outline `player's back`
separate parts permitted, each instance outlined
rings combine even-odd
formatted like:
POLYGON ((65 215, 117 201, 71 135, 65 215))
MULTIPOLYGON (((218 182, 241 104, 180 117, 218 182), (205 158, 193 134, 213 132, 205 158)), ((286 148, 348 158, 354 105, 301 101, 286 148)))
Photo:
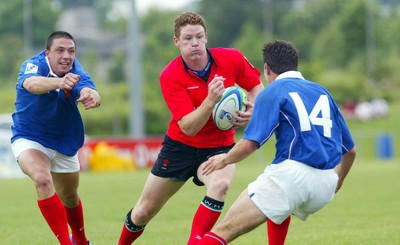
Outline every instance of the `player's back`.
MULTIPOLYGON (((326 89, 319 84, 302 79, 296 78, 286 78, 274 82, 272 87, 276 87, 278 94, 280 106, 279 126, 276 130, 277 140, 277 154, 286 159, 291 159, 306 163, 315 167, 323 169, 331 168, 339 162, 342 154, 342 131, 343 125, 338 107, 332 97, 326 89)), ((276 159, 279 162, 284 159, 276 159)))
POLYGON ((275 132, 276 140, 276 154, 272 163, 278 163, 288 159, 299 161, 319 169, 329 169, 333 168, 340 162, 342 154, 342 147, 353 147, 354 143, 346 124, 334 100, 327 90, 322 85, 305 80, 299 72, 292 71, 286 73, 280 78, 271 83, 257 96, 254 107, 253 114, 248 126, 245 130, 243 138, 249 140, 258 142, 260 146, 266 142, 275 132))

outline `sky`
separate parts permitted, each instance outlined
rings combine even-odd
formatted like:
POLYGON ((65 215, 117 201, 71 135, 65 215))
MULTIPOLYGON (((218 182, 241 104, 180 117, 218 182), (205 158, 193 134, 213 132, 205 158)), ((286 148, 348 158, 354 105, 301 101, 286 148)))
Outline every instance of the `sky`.
POLYGON ((119 19, 121 16, 125 18, 129 18, 131 9, 130 4, 135 1, 135 6, 136 12, 140 15, 145 15, 147 11, 151 8, 156 8, 162 10, 182 10, 186 5, 190 7, 190 3, 193 3, 200 0, 123 0, 119 1, 115 1, 113 2, 111 11, 109 11, 108 16, 111 20, 115 19, 119 19))
POLYGON ((154 7, 162 9, 178 9, 183 7, 187 5, 189 3, 194 1, 192 0, 135 0, 136 2, 136 9, 140 14, 144 13, 150 8, 154 7))

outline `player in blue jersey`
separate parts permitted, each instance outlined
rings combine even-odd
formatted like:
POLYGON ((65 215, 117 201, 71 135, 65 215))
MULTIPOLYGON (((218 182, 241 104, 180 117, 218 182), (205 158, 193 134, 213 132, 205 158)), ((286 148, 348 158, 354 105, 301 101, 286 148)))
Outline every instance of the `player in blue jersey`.
POLYGON ((256 98, 253 114, 241 140, 226 154, 221 154, 210 158, 203 170, 203 174, 209 174, 215 170, 223 168, 229 164, 236 163, 243 160, 263 145, 275 132, 276 142, 276 154, 274 160, 254 182, 250 183, 229 209, 223 220, 210 232, 206 233, 198 244, 216 244, 221 245, 230 242, 239 236, 252 230, 267 220, 271 221, 276 225, 274 230, 268 230, 269 244, 284 244, 290 221, 290 216, 294 215, 302 220, 306 220, 308 216, 318 211, 331 201, 334 195, 340 188, 354 161, 356 152, 355 145, 345 121, 341 114, 335 101, 326 89, 318 84, 304 79, 301 73, 297 71, 298 63, 298 51, 287 41, 274 41, 265 45, 263 49, 264 74, 269 84, 256 98))
POLYGON ((82 203, 77 192, 79 181, 79 175, 80 165, 78 159, 77 152, 84 142, 84 125, 78 107, 78 101, 86 109, 96 108, 100 105, 101 99, 92 79, 89 74, 85 72, 75 56, 76 52, 76 44, 72 36, 66 32, 57 31, 50 34, 46 42, 45 50, 25 61, 20 70, 16 87, 15 111, 12 116, 13 120, 11 146, 15 157, 23 172, 32 179, 36 189, 39 209, 61 245, 85 245, 90 244, 85 235, 82 203), (71 238, 69 234, 68 224, 72 231, 71 238))

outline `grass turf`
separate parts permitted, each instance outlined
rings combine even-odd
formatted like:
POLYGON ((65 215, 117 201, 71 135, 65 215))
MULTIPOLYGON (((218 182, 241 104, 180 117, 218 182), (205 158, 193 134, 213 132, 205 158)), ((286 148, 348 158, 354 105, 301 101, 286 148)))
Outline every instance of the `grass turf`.
MULTIPOLYGON (((400 167, 396 160, 382 161, 375 160, 371 161, 357 160, 342 189, 328 206, 312 216, 305 223, 293 217, 286 244, 326 244, 399 244, 400 238, 400 224, 398 220, 400 212, 400 200, 398 192, 400 185, 398 178, 400 167)), ((80 191, 85 211, 86 231, 89 238, 95 245, 104 245, 117 244, 118 239, 126 213, 134 204, 139 196, 148 173, 148 169, 134 172, 95 173, 84 172, 81 176, 80 191)), ((20 179, 0 179, 0 190, 1 194, 0 209, 0 244, 7 244, 54 245, 58 244, 41 215, 36 202, 36 193, 29 178, 20 179)), ((185 244, 189 234, 192 217, 204 194, 204 188, 195 186, 190 181, 173 197, 147 227, 142 236, 137 240, 137 244, 168 245, 185 244)), ((256 155, 248 160, 239 164, 235 178, 226 202, 225 212, 235 198, 265 167, 256 155)), ((235 240, 232 244, 267 244, 264 224, 255 230, 235 240)))

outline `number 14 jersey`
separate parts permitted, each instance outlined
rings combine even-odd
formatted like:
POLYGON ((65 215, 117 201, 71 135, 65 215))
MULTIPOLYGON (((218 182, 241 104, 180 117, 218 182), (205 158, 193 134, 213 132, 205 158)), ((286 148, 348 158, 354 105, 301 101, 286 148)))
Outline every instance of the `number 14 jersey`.
POLYGON ((275 132, 276 142, 276 154, 272 163, 279 163, 287 159, 295 160, 319 169, 331 169, 340 163, 342 155, 354 147, 354 142, 347 125, 334 100, 328 91, 321 85, 304 79, 300 72, 296 71, 289 71, 279 75, 276 80, 270 84, 257 96, 252 117, 244 133, 243 139, 250 140, 257 142, 260 148, 275 132))

